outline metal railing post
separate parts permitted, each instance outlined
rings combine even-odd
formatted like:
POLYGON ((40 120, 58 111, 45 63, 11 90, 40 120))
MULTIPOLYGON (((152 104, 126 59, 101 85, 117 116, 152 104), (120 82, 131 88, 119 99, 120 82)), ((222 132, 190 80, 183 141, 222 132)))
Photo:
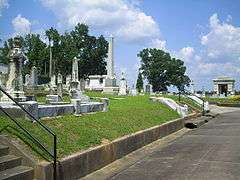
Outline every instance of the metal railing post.
POLYGON ((0 110, 10 119, 21 129, 30 137, 32 141, 48 154, 52 159, 53 157, 53 176, 54 180, 57 180, 57 138, 56 134, 51 131, 48 127, 43 124, 30 113, 18 102, 9 94, 0 86, 0 91, 2 92, 11 100, 24 112, 31 118, 36 122, 51 135, 53 136, 54 144, 53 146, 54 150, 53 154, 47 150, 47 148, 43 145, 41 143, 38 139, 39 138, 36 138, 26 129, 12 117, 11 118, 10 114, 3 109, 1 105, 0 108, 0 110))

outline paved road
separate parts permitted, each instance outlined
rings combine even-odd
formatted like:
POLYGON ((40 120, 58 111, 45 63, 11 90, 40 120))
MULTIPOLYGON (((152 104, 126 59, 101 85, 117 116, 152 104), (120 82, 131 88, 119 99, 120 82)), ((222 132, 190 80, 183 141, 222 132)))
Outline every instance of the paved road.
POLYGON ((197 129, 192 130, 185 132, 164 146, 157 144, 152 151, 147 152, 149 148, 145 150, 145 155, 140 158, 133 163, 129 164, 135 158, 130 158, 126 157, 120 164, 114 165, 110 165, 103 170, 101 170, 93 175, 90 175, 87 179, 98 179, 121 180, 236 180, 240 179, 240 113, 239 109, 232 110, 228 111, 226 108, 225 111, 218 111, 223 113, 211 121, 197 129), (128 164, 120 168, 119 167, 123 164, 128 164))
POLYGON ((212 180, 223 180, 240 179, 240 111, 232 112, 219 115, 217 118, 197 129, 189 132, 168 146, 158 151, 156 151, 118 174, 111 178, 113 180, 145 180, 149 179, 153 180, 157 179, 168 180, 177 180, 184 179, 203 180, 207 179, 212 180))

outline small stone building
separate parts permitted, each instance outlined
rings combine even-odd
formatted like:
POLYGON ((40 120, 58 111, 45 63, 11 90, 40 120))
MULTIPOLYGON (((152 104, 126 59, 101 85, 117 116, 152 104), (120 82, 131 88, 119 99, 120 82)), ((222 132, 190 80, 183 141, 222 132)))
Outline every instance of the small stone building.
POLYGON ((214 89, 214 94, 221 96, 225 96, 232 95, 235 93, 235 80, 233 78, 227 77, 223 76, 225 77, 219 77, 215 79, 213 79, 214 89))

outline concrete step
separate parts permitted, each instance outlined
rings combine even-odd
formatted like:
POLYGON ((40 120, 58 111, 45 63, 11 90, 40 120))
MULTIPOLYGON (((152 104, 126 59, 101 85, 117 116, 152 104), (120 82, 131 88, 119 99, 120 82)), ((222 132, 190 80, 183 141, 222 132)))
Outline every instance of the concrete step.
POLYGON ((8 169, 13 168, 17 166, 20 166, 21 164, 21 158, 13 155, 8 155, 0 157, 0 172, 5 170, 8 169))
POLYGON ((0 174, 0 180, 33 180, 34 176, 34 172, 33 168, 24 166, 17 166, 17 167, 5 170, 6 171, 1 171, 0 174))
POLYGON ((3 156, 4 156, 9 154, 9 147, 5 146, 0 144, 0 157, 3 156))

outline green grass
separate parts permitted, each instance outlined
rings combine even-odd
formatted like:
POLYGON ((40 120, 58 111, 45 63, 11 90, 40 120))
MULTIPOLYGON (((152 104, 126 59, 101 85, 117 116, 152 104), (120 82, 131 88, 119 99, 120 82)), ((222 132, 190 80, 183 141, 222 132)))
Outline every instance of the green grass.
MULTIPOLYGON (((150 102, 149 96, 142 96, 126 97, 120 100, 114 99, 115 96, 109 94, 110 101, 109 112, 100 112, 93 114, 88 114, 77 117, 72 115, 44 120, 41 121, 56 133, 58 138, 58 147, 57 151, 60 158, 64 157, 80 150, 86 149, 92 146, 98 145, 107 140, 111 141, 119 137, 136 132, 137 131, 151 127, 179 117, 178 113, 159 103, 150 102)), ((47 133, 43 133, 44 131, 40 130, 38 124, 28 122, 25 120, 19 120, 23 125, 25 127, 31 131, 35 136, 40 138, 47 147, 51 147, 53 143, 52 140, 47 133)), ((0 117, 0 129, 7 125, 14 127, 16 126, 11 121, 6 118, 0 117)), ((21 137, 23 135, 13 129, 15 128, 8 128, 8 133, 14 134, 21 137)), ((105 97, 107 96, 99 93, 86 93, 93 97, 105 97)))
POLYGON ((238 100, 236 100, 232 98, 226 97, 228 98, 215 98, 205 97, 204 99, 210 102, 217 103, 240 103, 240 101, 238 100))

